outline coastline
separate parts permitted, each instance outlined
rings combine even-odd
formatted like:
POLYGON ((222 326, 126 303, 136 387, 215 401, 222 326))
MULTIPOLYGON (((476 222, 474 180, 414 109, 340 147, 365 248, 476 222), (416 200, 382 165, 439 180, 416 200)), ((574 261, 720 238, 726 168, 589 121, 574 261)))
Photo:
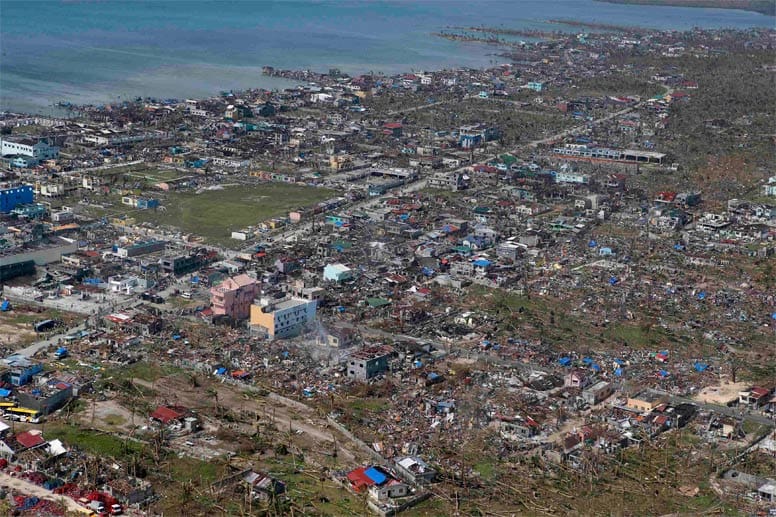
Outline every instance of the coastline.
POLYGON ((769 0, 595 0, 598 2, 623 5, 636 5, 670 7, 708 8, 738 10, 758 13, 769 16, 776 16, 776 3, 769 0))

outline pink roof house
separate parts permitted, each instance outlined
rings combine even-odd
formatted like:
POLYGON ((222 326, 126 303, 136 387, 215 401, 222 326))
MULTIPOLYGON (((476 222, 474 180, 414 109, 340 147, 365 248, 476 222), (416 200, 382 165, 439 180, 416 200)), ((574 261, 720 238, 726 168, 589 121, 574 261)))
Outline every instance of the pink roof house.
POLYGON ((256 280, 245 274, 242 274, 225 280, 217 286, 210 289, 211 297, 213 316, 224 315, 237 320, 245 319, 249 317, 250 313, 250 307, 253 301, 259 293, 259 286, 256 280))

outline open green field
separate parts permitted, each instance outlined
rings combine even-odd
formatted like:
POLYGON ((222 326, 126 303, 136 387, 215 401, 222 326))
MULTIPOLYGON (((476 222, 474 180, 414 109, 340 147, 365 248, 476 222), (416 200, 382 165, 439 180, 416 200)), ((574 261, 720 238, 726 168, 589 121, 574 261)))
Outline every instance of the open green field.
POLYGON ((317 188, 274 183, 272 184, 228 186, 221 190, 210 190, 198 194, 192 192, 172 193, 163 200, 164 210, 151 210, 135 211, 130 215, 140 222, 149 222, 176 227, 186 233, 191 233, 202 236, 209 243, 235 246, 239 241, 230 240, 231 232, 259 223, 269 218, 287 215, 288 211, 307 206, 331 197, 334 193, 330 190, 317 188))
POLYGON ((184 172, 170 168, 162 168, 144 163, 129 165, 120 165, 106 168, 93 172, 96 176, 113 177, 118 184, 122 183, 139 182, 143 184, 152 184, 171 180, 187 176, 193 176, 197 174, 193 169, 190 173, 184 172))
POLYGON ((123 440, 113 435, 101 432, 64 424, 47 425, 45 429, 47 439, 59 438, 69 446, 76 446, 90 453, 104 457, 112 457, 118 459, 124 459, 141 451, 143 445, 131 440, 123 440))

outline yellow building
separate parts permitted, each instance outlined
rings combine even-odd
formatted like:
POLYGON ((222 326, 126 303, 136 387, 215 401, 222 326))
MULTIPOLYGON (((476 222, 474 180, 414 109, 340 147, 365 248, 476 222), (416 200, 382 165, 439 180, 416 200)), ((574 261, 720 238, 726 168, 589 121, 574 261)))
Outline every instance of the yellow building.
POLYGON ((306 324, 314 320, 316 315, 317 301, 291 297, 269 303, 252 304, 250 311, 250 324, 253 329, 264 331, 269 338, 279 338, 292 337, 299 334, 306 324))
POLYGON ((658 406, 665 401, 663 396, 659 394, 647 391, 645 391, 627 399, 627 407, 638 411, 647 412, 651 412, 658 406))
POLYGON ((338 171, 351 163, 351 157, 348 155, 332 155, 330 158, 330 168, 334 171, 338 171))

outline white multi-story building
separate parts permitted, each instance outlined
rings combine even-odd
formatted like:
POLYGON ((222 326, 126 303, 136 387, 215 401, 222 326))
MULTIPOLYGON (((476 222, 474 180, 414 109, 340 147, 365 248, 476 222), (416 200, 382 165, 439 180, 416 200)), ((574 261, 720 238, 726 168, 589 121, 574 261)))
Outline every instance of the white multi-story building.
POLYGON ((570 171, 560 171, 556 174, 555 179, 556 183, 566 183, 589 184, 589 177, 588 175, 570 171))
POLYGON ((259 304, 254 303, 251 307, 250 314, 250 321, 251 327, 265 331, 270 339, 292 337, 299 334, 306 324, 315 320, 316 315, 317 301, 293 297, 276 301, 267 302, 262 300, 259 304))
POLYGON ((33 158, 37 162, 49 159, 57 158, 59 153, 59 148, 55 146, 51 146, 41 140, 37 141, 27 138, 0 138, 0 153, 3 156, 24 156, 33 158))

